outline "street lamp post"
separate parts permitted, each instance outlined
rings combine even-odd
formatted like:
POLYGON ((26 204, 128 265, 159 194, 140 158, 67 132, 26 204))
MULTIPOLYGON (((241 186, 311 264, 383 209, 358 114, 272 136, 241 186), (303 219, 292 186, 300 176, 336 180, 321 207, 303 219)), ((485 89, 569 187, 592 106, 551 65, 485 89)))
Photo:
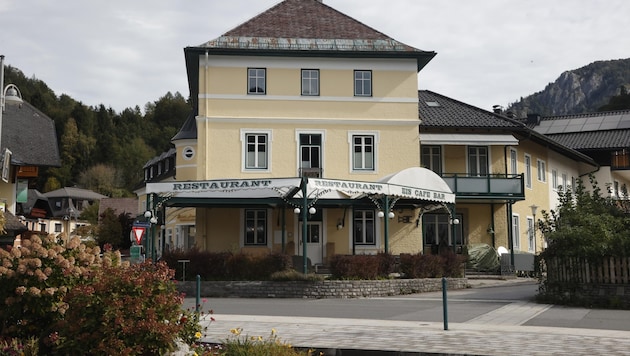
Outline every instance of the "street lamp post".
POLYGON ((536 239, 536 215, 538 207, 538 206, 534 204, 530 206, 530 207, 533 217, 533 233, 534 247, 535 249, 536 239))
POLYGON ((10 84, 5 87, 4 84, 4 55, 0 55, 0 145, 2 138, 2 124, 3 114, 5 110, 5 106, 7 101, 12 102, 19 103, 23 102, 21 94, 17 86, 10 84))

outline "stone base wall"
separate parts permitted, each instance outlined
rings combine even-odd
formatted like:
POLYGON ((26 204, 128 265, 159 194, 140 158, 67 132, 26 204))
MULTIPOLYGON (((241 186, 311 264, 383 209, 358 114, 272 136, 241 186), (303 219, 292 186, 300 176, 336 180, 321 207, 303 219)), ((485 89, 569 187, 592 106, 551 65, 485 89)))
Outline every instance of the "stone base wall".
MULTIPOLYGON (((342 298, 379 297, 438 291, 442 291, 442 279, 438 278, 428 279, 402 279, 380 280, 335 280, 313 281, 206 281, 200 282, 200 297, 210 297, 223 298, 232 297, 255 298, 342 298)), ((197 292, 197 282, 193 281, 177 282, 178 291, 185 293, 187 297, 195 297, 197 292)), ((468 287, 467 278, 448 278, 447 283, 447 289, 463 289, 468 287)))
POLYGON ((541 301, 547 302, 588 307, 600 307, 620 309, 630 309, 630 285, 610 284, 597 284, 565 285, 555 284, 551 286, 548 285, 543 289, 541 295, 544 299, 541 301))

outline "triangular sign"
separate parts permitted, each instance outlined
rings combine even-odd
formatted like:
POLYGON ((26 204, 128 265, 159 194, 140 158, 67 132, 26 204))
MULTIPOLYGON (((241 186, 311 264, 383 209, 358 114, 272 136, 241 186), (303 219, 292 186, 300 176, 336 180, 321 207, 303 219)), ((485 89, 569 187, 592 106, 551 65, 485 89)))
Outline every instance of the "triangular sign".
POLYGON ((133 228, 132 226, 132 231, 136 240, 137 244, 138 245, 140 245, 142 243, 142 239, 146 230, 146 228, 144 227, 134 226, 133 228))

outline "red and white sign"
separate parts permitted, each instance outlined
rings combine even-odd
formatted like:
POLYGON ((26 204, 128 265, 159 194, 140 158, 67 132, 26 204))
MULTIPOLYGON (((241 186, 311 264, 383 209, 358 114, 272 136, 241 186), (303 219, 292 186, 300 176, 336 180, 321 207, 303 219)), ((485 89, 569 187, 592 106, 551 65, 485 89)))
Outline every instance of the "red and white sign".
POLYGON ((142 239, 146 231, 146 227, 138 226, 133 226, 132 229, 133 236, 135 237, 137 244, 137 245, 141 245, 142 241, 142 239))

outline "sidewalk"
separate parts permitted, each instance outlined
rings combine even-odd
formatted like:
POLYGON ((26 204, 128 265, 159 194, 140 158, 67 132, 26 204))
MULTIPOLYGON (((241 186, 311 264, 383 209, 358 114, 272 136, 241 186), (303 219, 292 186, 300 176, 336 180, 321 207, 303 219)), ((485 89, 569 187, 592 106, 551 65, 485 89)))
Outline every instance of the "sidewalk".
MULTIPOLYGON (((281 340, 296 347, 313 348, 327 356, 356 355, 527 355, 630 355, 630 331, 552 327, 523 326, 521 325, 552 306, 520 301, 511 303, 461 323, 453 323, 414 321, 279 316, 218 314, 213 315, 215 321, 211 323, 207 317, 202 321, 208 326, 202 341, 218 344, 231 336, 230 329, 242 328, 242 335, 267 338, 274 328, 281 340)), ((473 279, 468 280, 472 288, 480 288, 518 283, 532 283, 527 279, 473 279)))
POLYGON ((630 355, 630 332, 622 331, 545 327, 535 327, 468 323, 450 324, 448 330, 444 330, 442 323, 354 319, 227 315, 214 315, 216 321, 209 325, 202 342, 221 342, 231 335, 229 329, 242 328, 243 335, 268 337, 274 328, 281 340, 297 347, 317 348, 326 355, 337 355, 337 350, 372 350, 410 352, 421 354, 488 355, 630 355))

